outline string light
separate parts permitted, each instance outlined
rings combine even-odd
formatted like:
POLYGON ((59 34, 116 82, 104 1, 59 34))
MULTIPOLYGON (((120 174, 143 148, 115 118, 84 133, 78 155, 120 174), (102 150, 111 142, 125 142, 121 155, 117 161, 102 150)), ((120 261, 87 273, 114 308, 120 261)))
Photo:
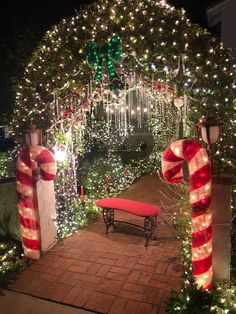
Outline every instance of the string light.
MULTIPOLYGON (((87 66, 84 48, 87 41, 92 40, 98 43, 105 41, 114 33, 120 36, 123 43, 124 57, 121 67, 115 69, 122 75, 135 69, 139 77, 145 77, 146 81, 158 80, 171 83, 180 95, 188 94, 189 98, 188 107, 177 108, 173 106, 159 106, 158 113, 167 120, 158 119, 158 114, 150 118, 150 126, 154 135, 155 151, 162 149, 168 141, 180 135, 176 133, 176 129, 181 129, 181 125, 177 126, 180 117, 188 119, 185 125, 184 135, 193 134, 192 125, 200 116, 213 111, 216 115, 221 117, 225 125, 223 140, 216 144, 217 151, 216 160, 217 166, 222 171, 235 171, 235 161, 234 150, 230 148, 235 141, 236 100, 235 95, 235 69, 227 51, 204 30, 195 25, 191 25, 184 12, 175 10, 164 1, 133 1, 130 7, 124 0, 116 1, 101 0, 90 5, 89 10, 81 10, 76 17, 65 19, 47 33, 35 52, 26 68, 24 77, 16 89, 16 106, 11 125, 12 133, 20 137, 20 131, 24 125, 24 120, 34 119, 47 135, 46 143, 50 148, 56 145, 61 149, 69 146, 67 164, 73 163, 74 156, 83 152, 83 125, 86 129, 86 115, 91 114, 94 99, 89 101, 87 109, 83 107, 87 100, 87 82, 91 81, 92 72, 87 66), (63 136, 73 124, 72 133, 73 141, 77 140, 75 147, 70 148, 72 144, 63 136), (66 117, 62 114, 69 111, 70 107, 75 107, 76 113, 69 113, 66 117), (59 101, 58 113, 56 103, 53 99, 56 90, 59 101), (65 128, 65 132, 59 133, 61 122, 65 128), (76 121, 76 115, 82 117, 83 123, 76 121), (179 76, 174 76, 177 68, 179 76), (51 132, 45 132, 52 127, 51 132), (178 65, 182 59, 182 66, 178 65)), ((62 196, 56 195, 60 200, 58 206, 66 210, 70 209, 73 202, 77 197, 76 185, 78 179, 72 176, 73 187, 69 187, 69 182, 64 186, 59 181, 58 186, 62 196)), ((64 170, 60 170, 61 174, 58 180, 62 179, 64 170)), ((72 229, 68 228, 63 230, 63 234, 72 229)), ((235 196, 232 204, 235 209, 235 196)), ((76 227, 70 222, 73 230, 76 227)))

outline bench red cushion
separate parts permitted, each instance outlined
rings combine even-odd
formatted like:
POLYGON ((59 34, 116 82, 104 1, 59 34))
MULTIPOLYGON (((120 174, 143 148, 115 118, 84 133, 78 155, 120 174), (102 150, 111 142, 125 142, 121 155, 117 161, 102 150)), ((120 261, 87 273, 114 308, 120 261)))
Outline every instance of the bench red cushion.
POLYGON ((160 210, 161 209, 154 205, 136 201, 118 198, 106 198, 96 201, 96 205, 99 207, 106 208, 110 208, 119 210, 131 213, 135 215, 144 217, 147 216, 157 216, 160 210))

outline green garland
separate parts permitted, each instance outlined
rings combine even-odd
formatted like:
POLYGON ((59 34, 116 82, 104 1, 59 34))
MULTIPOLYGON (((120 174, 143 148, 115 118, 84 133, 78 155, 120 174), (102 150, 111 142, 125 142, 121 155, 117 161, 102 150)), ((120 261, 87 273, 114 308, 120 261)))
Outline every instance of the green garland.
MULTIPOLYGON (((76 108, 70 108, 68 99, 80 98, 82 107, 86 106, 93 111, 94 102, 87 99, 88 89, 95 90, 100 86, 99 82, 87 83, 96 76, 86 62, 86 44, 92 42, 97 48, 95 52, 96 61, 93 65, 100 64, 102 55, 104 60, 113 59, 113 54, 117 54, 118 62, 123 52, 123 62, 115 68, 119 76, 125 75, 135 71, 137 75, 150 84, 157 81, 177 88, 178 95, 187 94, 190 100, 188 113, 188 134, 194 134, 194 124, 202 115, 213 112, 224 122, 224 128, 222 136, 215 146, 216 150, 215 160, 219 171, 234 173, 236 161, 233 146, 236 137, 235 126, 236 117, 235 78, 235 66, 227 50, 214 38, 206 31, 190 23, 183 10, 176 10, 162 1, 142 0, 134 0, 127 5, 126 0, 99 0, 79 12, 77 16, 63 20, 57 25, 47 32, 37 48, 25 70, 24 76, 17 86, 16 91, 16 104, 11 125, 12 132, 21 140, 22 131, 27 120, 32 119, 43 131, 50 130, 45 137, 47 147, 52 148, 60 145, 63 149, 68 145, 72 146, 69 165, 73 165, 76 154, 83 154, 83 138, 79 135, 81 130, 71 125, 71 116, 78 122, 80 117, 73 112, 76 108), (55 123, 56 102, 54 100, 55 93, 59 100, 58 106, 61 110, 64 133, 60 139, 57 135, 61 131, 55 123), (110 38, 117 48, 113 50, 109 48, 107 52, 99 53, 100 48, 106 46, 110 38), (71 144, 68 140, 71 131, 73 139, 71 144), (122 52, 119 40, 122 42, 122 52)), ((169 104, 163 110, 164 122, 159 121, 157 116, 153 116, 150 122, 151 130, 154 136, 155 151, 162 149, 169 140, 181 134, 174 134, 177 110, 173 105, 169 104)), ((77 178, 72 177, 65 169, 64 175, 68 175, 74 182, 74 191, 70 187, 69 182, 65 182, 66 192, 61 191, 62 200, 59 206, 69 210, 70 204, 77 198, 76 185, 77 178), (67 196, 62 193, 73 193, 67 196)), ((232 212, 234 217, 236 209, 234 200, 232 212)), ((58 176, 63 177, 63 172, 58 176)), ((105 131, 104 136, 109 134, 105 131)))
POLYGON ((14 177, 15 175, 15 169, 11 154, 10 152, 1 152, 0 155, 0 179, 9 178, 14 177))
POLYGON ((19 272, 24 269, 25 265, 26 265, 25 262, 21 243, 19 241, 11 240, 13 239, 0 238, 0 288, 6 288, 7 284, 12 280, 14 280, 19 272))
MULTIPOLYGON (((91 41, 102 47, 115 33, 121 39, 124 57, 120 68, 116 67, 118 73, 130 73, 134 68, 138 76, 142 76, 144 80, 151 82, 152 79, 178 87, 178 90, 189 95, 191 101, 188 117, 192 127, 202 115, 212 112, 224 122, 224 129, 221 140, 216 145, 216 158, 221 172, 235 169, 235 155, 231 144, 235 142, 236 99, 235 94, 235 66, 228 52, 222 45, 206 31, 190 23, 185 14, 184 10, 177 10, 161 2, 149 0, 134 0, 127 6, 126 0, 99 0, 79 12, 77 16, 69 19, 64 19, 47 33, 33 54, 31 60, 26 68, 24 77, 19 83, 16 90, 16 106, 12 121, 12 128, 16 136, 20 136, 24 124, 27 119, 33 119, 44 130, 49 128, 53 119, 54 106, 52 102, 54 92, 57 91, 64 96, 79 90, 80 94, 86 93, 87 83, 93 74, 86 61, 85 45, 91 41)), ((168 131, 170 124, 160 129, 163 134, 168 131)))
POLYGON ((167 310, 169 314, 190 314, 188 313, 197 314, 209 314, 213 313, 217 314, 226 313, 233 314, 236 310, 236 288, 231 286, 230 284, 222 284, 221 286, 215 287, 212 291, 204 292, 198 289, 196 284, 193 281, 191 284, 183 288, 180 293, 173 292, 171 297, 169 301, 167 301, 167 310))

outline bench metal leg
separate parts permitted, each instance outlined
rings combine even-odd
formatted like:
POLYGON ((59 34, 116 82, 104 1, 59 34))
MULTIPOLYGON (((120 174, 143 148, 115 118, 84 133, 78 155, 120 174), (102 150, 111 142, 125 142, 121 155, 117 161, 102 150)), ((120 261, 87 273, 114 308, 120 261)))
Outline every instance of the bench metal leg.
MULTIPOLYGON (((146 216, 144 220, 144 228, 143 228, 140 226, 133 224, 121 221, 118 221, 125 223, 136 226, 140 228, 144 229, 145 234, 146 238, 145 247, 148 247, 148 243, 150 239, 155 241, 156 237, 157 221, 157 217, 155 216, 146 216)), ((104 222, 105 222, 106 228, 105 234, 108 234, 109 229, 112 225, 115 229, 114 221, 115 223, 114 216, 114 209, 108 208, 103 208, 102 210, 104 222)))
POLYGON ((146 236, 146 240, 145 247, 149 246, 148 245, 149 239, 153 240, 156 239, 157 220, 157 217, 155 216, 146 216, 144 222, 144 231, 146 236))
POLYGON ((114 209, 108 208, 103 208, 102 212, 103 214, 103 218, 106 226, 106 230, 105 234, 108 234, 108 231, 110 227, 111 226, 115 227, 114 224, 114 209))

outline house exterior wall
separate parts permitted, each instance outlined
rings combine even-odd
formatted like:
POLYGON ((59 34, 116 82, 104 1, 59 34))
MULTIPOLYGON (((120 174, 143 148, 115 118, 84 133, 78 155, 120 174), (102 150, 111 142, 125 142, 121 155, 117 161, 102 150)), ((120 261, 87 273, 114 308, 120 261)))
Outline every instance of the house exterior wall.
POLYGON ((228 48, 232 49, 232 54, 236 59, 236 17, 235 19, 236 11, 236 0, 223 0, 225 1, 218 2, 213 6, 207 9, 207 14, 208 24, 210 27, 214 27, 217 23, 221 23, 221 40, 226 48, 228 48))
POLYGON ((230 0, 232 1, 227 2, 223 8, 222 9, 222 22, 221 39, 225 46, 225 47, 233 49, 232 50, 232 54, 236 59, 236 1, 234 0, 230 0))

